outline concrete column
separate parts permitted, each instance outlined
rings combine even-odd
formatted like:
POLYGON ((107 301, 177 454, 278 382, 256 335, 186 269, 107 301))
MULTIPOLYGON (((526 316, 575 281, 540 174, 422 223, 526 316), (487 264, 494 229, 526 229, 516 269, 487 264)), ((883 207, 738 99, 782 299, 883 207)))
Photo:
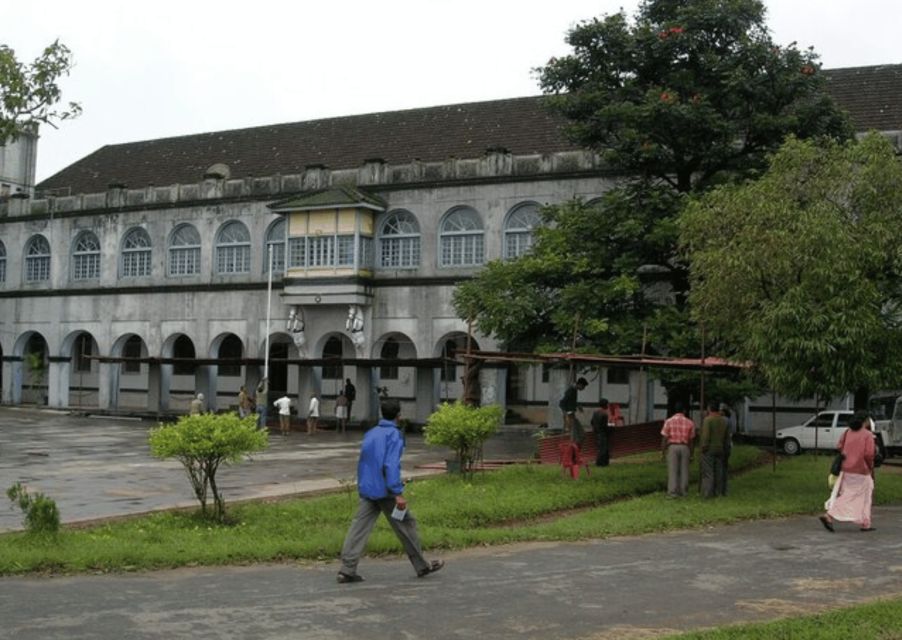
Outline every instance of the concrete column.
POLYGON ((506 392, 507 370, 500 367, 498 368, 485 368, 480 372, 481 402, 482 406, 489 405, 497 405, 501 407, 503 412, 506 412, 506 392))
POLYGON ((69 383, 71 362, 70 358, 54 357, 50 357, 48 364, 47 389, 47 406, 54 408, 64 408, 69 406, 69 383))
POLYGON ((549 428, 563 430, 563 416, 559 406, 560 401, 569 384, 569 371, 565 368, 551 368, 549 372, 549 392, 547 416, 547 423, 549 428))
POLYGON ((439 404, 440 392, 440 377, 438 369, 430 368, 417 368, 415 386, 416 408, 415 421, 421 424, 425 423, 427 419, 435 410, 439 404))
POLYGON ((162 366, 157 362, 150 362, 148 365, 147 388, 147 408, 151 413, 161 413, 161 406, 160 402, 162 393, 162 366))
MULTIPOLYGON (((114 364, 97 362, 98 408, 102 410, 107 410, 115 408, 114 404, 112 403, 113 397, 112 391, 114 372, 118 372, 119 364, 114 364)), ((116 383, 118 386, 118 376, 116 376, 116 383)))
POLYGON ((3 380, 2 401, 6 404, 17 405, 21 403, 22 380, 22 359, 18 356, 4 356, 2 361, 3 373, 3 380))
MULTIPOLYGON (((218 396, 218 365, 205 365, 198 368, 196 376, 197 386, 198 391, 204 394, 207 410, 213 412, 218 411, 220 404, 218 396)), ((227 406, 227 403, 225 403, 224 410, 227 406)))
MULTIPOLYGON (((321 393, 321 368, 319 368, 297 365, 298 370, 297 399, 297 410, 299 419, 306 419, 308 411, 310 398, 314 392, 321 393)), ((320 416, 324 416, 321 401, 320 416)))

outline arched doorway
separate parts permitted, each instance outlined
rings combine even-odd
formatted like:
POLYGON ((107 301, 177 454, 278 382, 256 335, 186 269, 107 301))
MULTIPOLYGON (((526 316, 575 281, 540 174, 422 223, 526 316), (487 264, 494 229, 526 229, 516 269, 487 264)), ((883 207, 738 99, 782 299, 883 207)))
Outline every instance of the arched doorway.
POLYGON ((85 331, 78 331, 69 335, 63 342, 61 356, 69 358, 68 366, 67 389, 61 395, 67 396, 60 399, 61 406, 68 406, 76 408, 99 406, 99 363, 91 357, 99 355, 98 343, 91 334, 85 331))
POLYGON ((31 332, 20 337, 18 351, 21 358, 19 373, 19 402, 27 404, 46 406, 48 398, 49 350, 45 338, 37 332, 31 332))
MULTIPOLYGON (((464 365, 453 362, 446 362, 440 369, 440 400, 453 402, 464 397, 464 365)), ((468 337, 466 333, 460 332, 453 332, 441 338, 437 344, 436 355, 448 361, 455 360, 462 362, 468 347, 468 337)), ((476 339, 470 338, 469 350, 475 351, 479 349, 476 339)))
POLYGON ((110 388, 110 407, 115 408, 124 408, 143 409, 147 407, 148 399, 148 376, 149 368, 147 363, 139 360, 148 357, 148 349, 143 339, 136 334, 125 334, 116 340, 111 351, 112 357, 120 357, 125 360, 112 369, 110 388))

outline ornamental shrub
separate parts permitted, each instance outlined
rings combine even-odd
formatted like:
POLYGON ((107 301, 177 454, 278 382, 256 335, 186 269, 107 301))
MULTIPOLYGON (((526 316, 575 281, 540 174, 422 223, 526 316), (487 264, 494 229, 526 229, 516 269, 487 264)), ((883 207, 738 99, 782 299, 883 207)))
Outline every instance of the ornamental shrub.
POLYGON ((482 407, 474 407, 459 401, 452 404, 444 403, 428 418, 423 430, 426 444, 447 446, 454 451, 461 472, 466 473, 472 471, 473 464, 481 455, 483 443, 496 431, 504 413, 499 405, 490 405, 482 407))
POLYGON ((24 522, 28 532, 40 534, 54 534, 58 532, 60 525, 60 516, 58 508, 54 500, 39 492, 31 496, 21 482, 17 482, 6 491, 7 496, 13 503, 17 504, 24 514, 24 522))
POLYGON ((268 446, 268 432, 257 428, 257 416, 241 418, 232 412, 221 414, 206 413, 181 417, 175 424, 162 425, 150 431, 149 442, 152 454, 160 459, 175 458, 181 462, 188 476, 204 517, 212 516, 216 521, 223 521, 225 516, 225 503, 216 483, 216 474, 221 464, 238 462, 251 453, 263 450, 268 446), (213 513, 208 513, 208 495, 213 499, 213 513))

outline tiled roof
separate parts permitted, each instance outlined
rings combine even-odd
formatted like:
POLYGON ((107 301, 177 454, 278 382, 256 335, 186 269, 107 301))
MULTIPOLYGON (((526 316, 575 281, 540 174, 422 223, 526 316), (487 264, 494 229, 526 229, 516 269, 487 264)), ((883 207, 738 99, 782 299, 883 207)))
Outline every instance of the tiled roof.
MULTIPOLYGON (((309 166, 322 165, 332 169, 360 168, 366 160, 379 158, 390 164, 406 164, 415 159, 426 162, 479 157, 489 148, 504 148, 514 154, 548 153, 575 148, 561 133, 562 120, 543 109, 541 97, 527 97, 306 121, 105 146, 38 184, 38 190, 66 189, 73 193, 103 192, 112 184, 123 184, 130 188, 199 182, 214 163, 227 164, 232 178, 300 174, 309 166)), ((902 131, 902 65, 877 66, 826 70, 829 90, 840 106, 849 112, 855 130, 902 131)))
POLYGON ((38 189, 71 188, 72 193, 103 192, 112 184, 123 184, 130 188, 199 182, 213 164, 227 164, 232 178, 300 174, 310 165, 322 165, 332 169, 360 168, 366 160, 378 158, 390 164, 406 164, 416 159, 425 162, 443 161, 451 157, 468 158, 480 157, 490 148, 503 147, 515 154, 547 153, 576 147, 565 141, 559 129, 561 121, 543 108, 539 97, 521 98, 360 115, 225 131, 105 146, 40 183, 38 189))
POLYGON ((902 131, 902 64, 886 65, 823 70, 828 80, 830 93, 838 105, 849 113, 856 131, 864 132, 873 129, 880 131, 902 131))

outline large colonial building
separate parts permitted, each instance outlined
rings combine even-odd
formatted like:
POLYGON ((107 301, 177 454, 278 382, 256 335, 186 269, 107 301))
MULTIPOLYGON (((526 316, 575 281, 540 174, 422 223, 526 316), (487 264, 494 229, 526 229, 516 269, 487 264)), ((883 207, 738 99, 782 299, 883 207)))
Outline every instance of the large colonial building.
MULTIPOLYGON (((598 198, 615 180, 594 155, 565 141, 557 121, 535 97, 336 118, 106 146, 32 188, 34 153, 31 143, 0 149, 0 259, 0 341, 2 400, 6 403, 34 402, 86 410, 183 411, 192 394, 203 391, 212 410, 234 405, 239 385, 254 387, 267 366, 272 389, 305 400, 316 391, 329 403, 348 377, 357 385, 354 418, 371 417, 379 389, 403 400, 408 418, 422 421, 440 399, 460 396, 460 371, 443 359, 465 349, 467 327, 450 306, 453 287, 488 261, 514 257, 528 249, 540 206, 577 198, 598 198)), ((875 129, 896 137, 902 129, 902 65, 828 71, 831 92, 860 131, 875 129)), ((530 415, 530 407, 544 407, 561 382, 540 368, 512 367, 481 372, 482 394, 530 415)), ((601 370, 583 396, 587 402, 602 394, 637 410, 639 396, 653 396, 624 370, 601 370)), ((483 350, 499 347, 478 333, 475 340, 483 350)))

